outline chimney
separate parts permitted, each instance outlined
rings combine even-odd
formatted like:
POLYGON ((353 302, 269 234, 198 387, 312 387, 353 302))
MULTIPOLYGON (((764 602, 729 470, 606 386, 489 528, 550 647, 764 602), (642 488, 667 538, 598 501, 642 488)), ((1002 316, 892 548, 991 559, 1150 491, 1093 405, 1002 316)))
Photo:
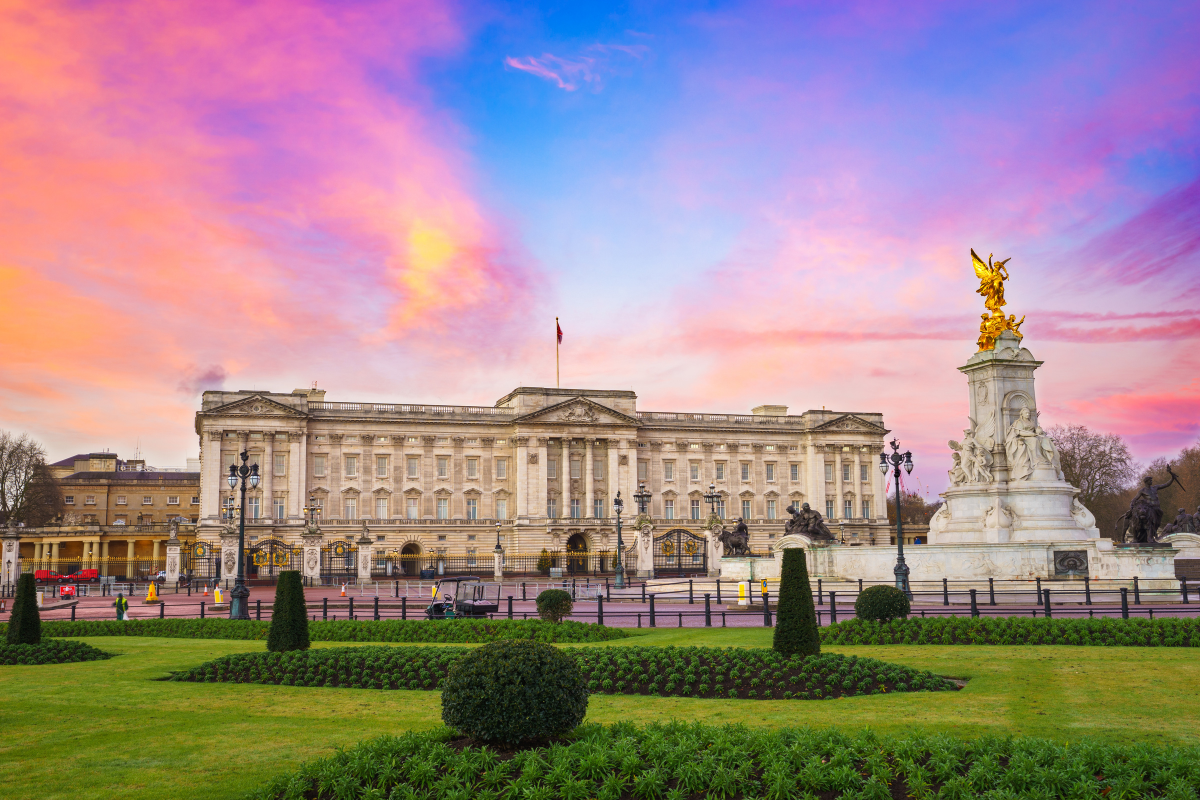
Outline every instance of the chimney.
POLYGON ((787 416, 788 407, 783 405, 761 405, 752 409, 752 415, 759 416, 787 416))

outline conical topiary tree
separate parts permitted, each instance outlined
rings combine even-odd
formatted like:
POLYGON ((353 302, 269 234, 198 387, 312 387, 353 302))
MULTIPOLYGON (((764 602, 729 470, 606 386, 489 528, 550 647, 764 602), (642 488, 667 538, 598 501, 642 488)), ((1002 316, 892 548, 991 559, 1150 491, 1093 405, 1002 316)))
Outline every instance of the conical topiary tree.
POLYGON ((307 610, 301 576, 299 571, 285 571, 280 573, 267 642, 267 651, 278 652, 309 649, 310 644, 307 610))
POLYGON ((773 648, 786 658, 798 654, 802 656, 814 656, 820 653, 819 629, 812 597, 804 550, 800 548, 787 548, 782 551, 780 591, 777 609, 777 621, 774 633, 773 648))
POLYGON ((21 574, 18 580, 16 593, 7 632, 7 644, 40 644, 41 638, 40 613, 37 604, 35 577, 32 573, 21 574))

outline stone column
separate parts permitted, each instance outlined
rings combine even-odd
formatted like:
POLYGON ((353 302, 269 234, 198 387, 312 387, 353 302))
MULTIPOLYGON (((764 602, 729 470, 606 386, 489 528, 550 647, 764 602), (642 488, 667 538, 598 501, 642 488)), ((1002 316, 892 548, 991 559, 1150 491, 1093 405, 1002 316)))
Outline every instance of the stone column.
POLYGON ((516 504, 515 511, 517 520, 531 516, 529 510, 529 497, 531 464, 529 463, 530 455, 528 446, 529 437, 513 437, 514 451, 514 458, 515 500, 516 504))
MULTIPOLYGON (((538 468, 535 496, 532 501, 533 509, 531 516, 542 518, 547 517, 547 504, 549 488, 548 465, 548 450, 549 438, 538 437, 537 442, 538 468)), ((560 476, 563 469, 569 469, 569 464, 559 464, 560 476)), ((564 487, 569 486, 569 472, 562 484, 564 487)), ((563 459, 569 459, 566 446, 563 451, 563 459)), ((568 495, 564 490, 562 500, 566 504, 568 495)), ((560 518, 565 515, 565 509, 559 508, 560 518)))
POLYGON ((885 482, 885 474, 879 471, 877 464, 878 455, 883 452, 883 445, 872 449, 873 461, 870 471, 873 482, 873 506, 872 511, 875 519, 886 519, 886 508, 887 502, 885 482))
POLYGON ((152 560, 156 562, 160 556, 160 540, 152 540, 152 560))
MULTIPOLYGON (((607 439, 606 446, 608 457, 608 469, 606 477, 607 499, 607 511, 612 514, 612 503, 620 489, 619 476, 619 458, 618 439, 607 439)), ((622 494, 622 498, 627 504, 626 508, 632 508, 631 499, 622 494)))
POLYGON ((101 553, 100 574, 106 576, 109 574, 108 564, 108 560, 110 556, 109 545, 109 541, 103 541, 101 544, 101 553))
POLYGON ((221 580, 232 581, 236 579, 238 563, 238 559, 243 556, 238 551, 238 532, 236 526, 228 526, 222 530, 220 537, 222 550, 221 561, 221 580))
POLYGON ((166 543, 166 563, 165 570, 167 583, 178 584, 180 574, 181 558, 180 560, 181 542, 177 537, 178 525, 173 522, 170 528, 170 537, 166 543))
POLYGON ((752 443, 753 458, 752 473, 752 488, 755 494, 751 510, 753 518, 765 517, 765 500, 764 495, 767 490, 767 485, 765 481, 765 466, 763 452, 764 445, 760 443, 752 443))
POLYGON ((594 439, 588 436, 585 440, 585 449, 583 459, 583 471, 584 501, 585 505, 582 517, 594 517, 594 478, 593 455, 594 439))
POLYGON ((220 513, 220 495, 223 482, 221 453, 222 441, 224 434, 223 430, 209 430, 202 440, 200 490, 201 501, 200 518, 205 519, 216 519, 220 513))
POLYGON ((126 560, 130 562, 134 561, 135 555, 135 546, 136 542, 132 539, 126 539, 127 549, 126 560))
POLYGON ((0 586, 10 586, 15 584, 20 574, 19 544, 20 538, 19 528, 9 525, 0 530, 0 586))
POLYGON ((364 521, 361 535, 357 542, 358 550, 358 565, 357 576, 359 584, 368 583, 371 579, 371 573, 373 549, 373 542, 367 525, 364 521))
POLYGON ((55 541, 51 543, 52 550, 51 557, 51 569, 58 571, 59 553, 59 541, 55 541))
POLYGON ((494 572, 493 577, 496 582, 502 581, 503 577, 503 559, 504 553, 503 549, 498 546, 493 550, 494 566, 494 572))
POLYGON ((318 585, 320 581, 320 551, 323 535, 318 525, 310 522, 305 528, 301 535, 303 551, 302 562, 302 575, 313 583, 318 585))
POLYGON ((650 579, 654 578, 653 545, 653 538, 654 526, 650 524, 643 524, 639 530, 635 530, 637 559, 636 577, 650 579))
POLYGON ((289 452, 288 475, 288 509, 289 519, 297 519, 302 517, 302 509, 307 503, 307 466, 305 454, 305 437, 302 433, 288 432, 289 452))
POLYGON ((835 494, 834 513, 833 517, 841 520, 843 516, 844 488, 842 458, 842 449, 840 445, 836 447, 834 455, 834 478, 835 494))

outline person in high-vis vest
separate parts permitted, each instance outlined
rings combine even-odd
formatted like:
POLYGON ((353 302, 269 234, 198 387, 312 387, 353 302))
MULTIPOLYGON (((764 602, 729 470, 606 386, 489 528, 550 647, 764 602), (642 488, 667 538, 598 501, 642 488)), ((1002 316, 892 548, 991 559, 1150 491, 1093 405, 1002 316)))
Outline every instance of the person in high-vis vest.
POLYGON ((116 616, 117 620, 123 620, 127 619, 128 601, 124 598, 123 593, 118 593, 118 597, 114 602, 114 606, 116 609, 116 616))

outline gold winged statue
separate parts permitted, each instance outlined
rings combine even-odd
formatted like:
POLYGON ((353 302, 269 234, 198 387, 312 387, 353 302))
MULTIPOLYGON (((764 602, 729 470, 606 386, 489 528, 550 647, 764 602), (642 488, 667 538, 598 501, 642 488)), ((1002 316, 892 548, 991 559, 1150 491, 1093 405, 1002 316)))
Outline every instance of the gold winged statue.
POLYGON ((980 334, 977 343, 981 351, 994 349, 996 339, 1004 330, 1010 330, 1020 339, 1024 337, 1018 329, 1024 321, 1024 316, 1018 321, 1014 315, 1005 316, 1001 309, 1006 303, 1004 296, 1004 281, 1010 278, 1005 266, 1011 259, 993 262, 991 253, 986 264, 971 248, 971 256, 975 272, 980 281, 977 293, 984 297, 985 306, 991 313, 981 315, 980 334))

